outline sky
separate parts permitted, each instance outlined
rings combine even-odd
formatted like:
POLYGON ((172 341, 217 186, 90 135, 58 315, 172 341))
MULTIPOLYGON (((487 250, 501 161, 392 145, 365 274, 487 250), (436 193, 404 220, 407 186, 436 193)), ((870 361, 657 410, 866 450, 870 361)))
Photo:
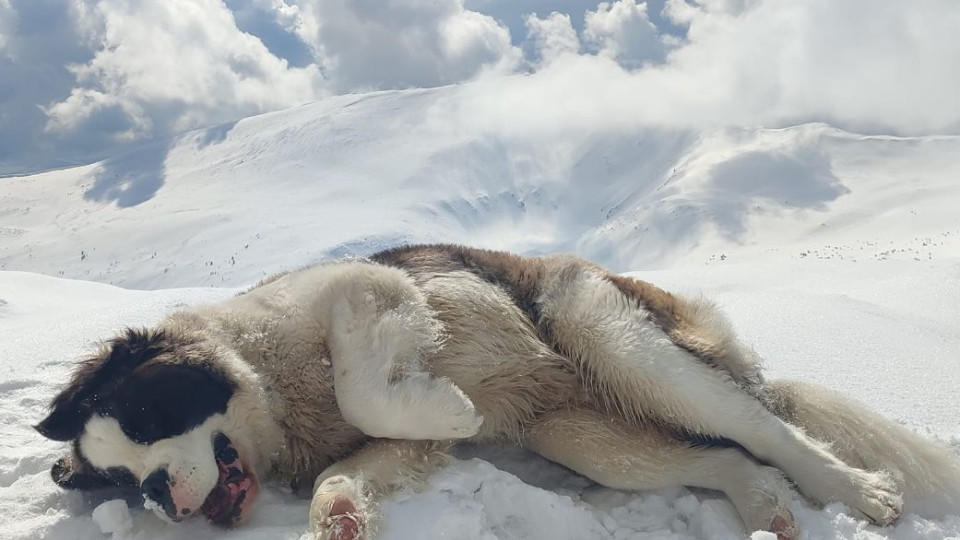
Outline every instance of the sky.
POLYGON ((562 130, 616 122, 690 126, 783 126, 819 121, 860 133, 900 135, 958 134, 960 123, 960 2, 945 0, 670 0, 596 2, 577 0, 167 0, 158 3, 129 0, 0 0, 0 176, 93 162, 181 132, 346 93, 471 83, 477 122, 557 122, 562 130))

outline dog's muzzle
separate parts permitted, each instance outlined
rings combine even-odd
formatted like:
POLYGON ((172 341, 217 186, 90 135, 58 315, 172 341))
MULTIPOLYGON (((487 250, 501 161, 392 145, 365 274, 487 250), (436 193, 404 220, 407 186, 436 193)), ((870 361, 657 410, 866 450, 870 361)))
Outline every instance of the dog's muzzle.
POLYGON ((215 525, 227 527, 235 526, 246 517, 259 491, 259 483, 254 471, 245 465, 238 451, 226 435, 218 433, 212 442, 214 458, 217 468, 217 482, 199 507, 186 507, 178 494, 173 492, 178 480, 172 477, 166 468, 161 468, 150 473, 140 484, 140 489, 145 501, 144 506, 151 509, 172 522, 179 522, 192 515, 204 514, 215 525))

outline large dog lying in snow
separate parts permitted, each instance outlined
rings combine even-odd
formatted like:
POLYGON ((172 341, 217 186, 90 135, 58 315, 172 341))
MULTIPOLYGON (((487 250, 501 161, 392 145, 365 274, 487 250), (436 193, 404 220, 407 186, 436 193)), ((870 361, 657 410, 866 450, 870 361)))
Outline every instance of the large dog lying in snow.
POLYGON ((683 485, 720 490, 730 497, 748 529, 773 531, 782 539, 798 538, 798 529, 786 505, 796 488, 815 503, 842 502, 858 515, 882 525, 893 523, 904 509, 934 514, 960 510, 960 473, 951 454, 823 388, 795 382, 764 382, 756 357, 736 339, 725 319, 707 302, 686 299, 569 256, 531 258, 454 246, 401 247, 365 259, 330 263, 278 276, 220 304, 187 309, 170 315, 154 329, 125 331, 80 365, 37 429, 47 438, 73 442, 69 453, 52 467, 53 480, 65 488, 90 489, 116 484, 138 485, 148 503, 162 518, 175 522, 200 514, 221 525, 235 525, 250 512, 263 477, 280 478, 313 495, 309 521, 317 537, 345 540, 372 537, 375 499, 401 486, 415 484, 450 458, 446 451, 453 439, 512 441, 609 487, 634 490, 683 485))

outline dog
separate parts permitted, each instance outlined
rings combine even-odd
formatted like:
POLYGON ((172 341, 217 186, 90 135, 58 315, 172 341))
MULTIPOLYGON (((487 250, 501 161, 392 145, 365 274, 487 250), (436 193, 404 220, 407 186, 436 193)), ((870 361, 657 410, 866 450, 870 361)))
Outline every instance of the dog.
POLYGON ((729 323, 709 301, 673 295, 645 282, 612 273, 588 261, 568 255, 529 257, 451 245, 397 247, 362 259, 334 261, 275 276, 222 303, 183 309, 149 329, 126 329, 79 365, 36 429, 47 438, 71 443, 67 454, 51 467, 52 479, 63 488, 87 490, 119 485, 139 488, 149 508, 171 523, 202 515, 217 525, 236 526, 250 514, 264 478, 279 480, 312 497, 309 520, 315 539, 369 540, 375 536, 377 500, 399 488, 417 486, 432 471, 450 461, 449 447, 457 440, 513 442, 613 489, 640 490, 682 485, 721 491, 733 502, 747 529, 771 531, 781 540, 798 539, 800 530, 787 505, 798 492, 814 503, 842 502, 856 515, 880 525, 892 524, 904 510, 932 516, 960 512, 960 468, 953 454, 830 390, 802 382, 765 381, 757 355, 737 339, 729 323))

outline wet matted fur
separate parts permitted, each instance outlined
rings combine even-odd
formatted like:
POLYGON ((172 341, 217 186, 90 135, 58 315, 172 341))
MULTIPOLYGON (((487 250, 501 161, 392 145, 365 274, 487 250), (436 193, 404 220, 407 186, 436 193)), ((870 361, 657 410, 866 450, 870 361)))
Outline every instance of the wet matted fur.
POLYGON ((841 501, 858 514, 882 525, 894 521, 903 509, 934 515, 960 510, 960 470, 952 454, 836 394, 810 384, 765 381, 757 357, 737 339, 726 319, 708 301, 684 298, 572 256, 528 257, 451 245, 402 247, 359 260, 337 261, 277 276, 230 300, 173 313, 153 329, 127 330, 80 365, 37 429, 52 440, 71 441, 70 452, 51 469, 55 481, 65 488, 90 489, 111 484, 138 485, 161 517, 174 522, 202 512, 218 524, 235 525, 248 514, 262 476, 277 477, 314 496, 309 520, 317 538, 369 538, 374 534, 376 498, 400 486, 414 485, 450 458, 446 452, 451 440, 508 441, 521 445, 610 487, 633 490, 682 485, 721 490, 731 498, 749 530, 770 530, 787 540, 799 534, 786 504, 797 489, 814 502, 841 501))

